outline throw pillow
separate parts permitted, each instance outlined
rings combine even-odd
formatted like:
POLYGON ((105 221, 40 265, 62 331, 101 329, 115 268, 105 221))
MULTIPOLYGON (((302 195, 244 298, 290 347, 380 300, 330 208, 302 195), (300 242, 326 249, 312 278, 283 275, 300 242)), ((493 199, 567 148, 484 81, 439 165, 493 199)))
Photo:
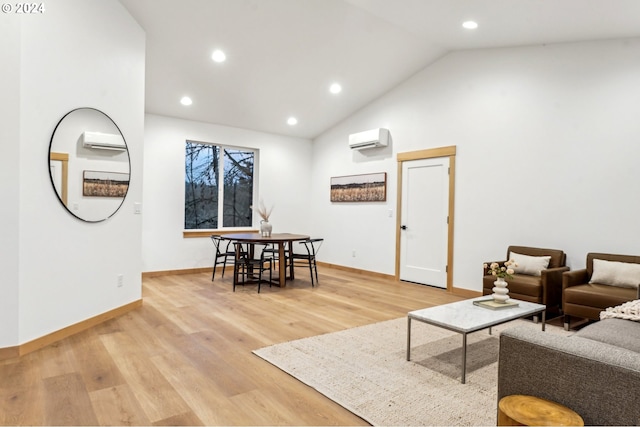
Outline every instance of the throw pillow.
POLYGON ((636 300, 627 302, 615 307, 609 307, 604 311, 600 312, 600 319, 602 320, 608 318, 616 318, 635 321, 640 321, 640 300, 636 300))
POLYGON ((547 268, 550 262, 551 256, 530 256, 513 252, 510 252, 510 259, 516 262, 516 266, 513 268, 515 273, 536 276, 541 276, 541 271, 547 268))
POLYGON ((640 283, 640 264, 614 261, 610 261, 599 259, 593 259, 593 273, 589 283, 592 283, 632 288, 637 288, 640 283))

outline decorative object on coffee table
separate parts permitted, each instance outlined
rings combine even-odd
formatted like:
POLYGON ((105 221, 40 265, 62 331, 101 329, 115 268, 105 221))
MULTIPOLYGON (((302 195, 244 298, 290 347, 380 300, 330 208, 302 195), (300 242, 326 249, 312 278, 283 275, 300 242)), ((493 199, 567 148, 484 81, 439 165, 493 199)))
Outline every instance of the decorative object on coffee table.
POLYGON ((505 308, 517 307, 519 304, 515 300, 511 299, 505 302, 498 302, 491 298, 491 299, 478 300, 473 302, 474 305, 494 310, 507 309, 505 308))
POLYGON ((484 263, 483 268, 488 269, 488 273, 497 278, 492 289, 493 293, 493 299, 498 303, 505 303, 509 300, 507 284, 504 278, 512 278, 514 273, 513 267, 517 267, 517 264, 512 260, 507 260, 502 266, 496 262, 489 264, 484 263))
POLYGON ((508 287, 507 289, 508 283, 503 279, 505 278, 498 277, 494 284, 493 292, 492 296, 494 301, 498 303, 505 303, 509 300, 508 291, 508 287))

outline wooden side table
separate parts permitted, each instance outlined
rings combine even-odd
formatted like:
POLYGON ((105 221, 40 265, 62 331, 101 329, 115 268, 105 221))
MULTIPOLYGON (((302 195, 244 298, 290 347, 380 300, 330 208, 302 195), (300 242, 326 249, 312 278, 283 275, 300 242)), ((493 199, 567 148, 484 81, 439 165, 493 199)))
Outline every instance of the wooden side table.
POLYGON ((498 407, 498 426, 584 426, 584 421, 576 412, 564 406, 554 402, 533 396, 521 395, 504 396, 500 401, 498 407))

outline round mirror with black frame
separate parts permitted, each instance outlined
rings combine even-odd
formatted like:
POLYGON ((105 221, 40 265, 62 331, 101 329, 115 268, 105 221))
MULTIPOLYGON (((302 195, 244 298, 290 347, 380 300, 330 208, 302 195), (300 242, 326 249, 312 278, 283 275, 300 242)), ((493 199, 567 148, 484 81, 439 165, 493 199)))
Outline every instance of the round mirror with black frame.
POLYGON ((126 142, 119 128, 107 114, 94 108, 82 107, 71 111, 64 115, 57 124, 52 134, 49 149, 49 166, 51 182, 60 202, 74 217, 87 222, 101 222, 113 216, 122 205, 128 191, 130 172, 130 160, 126 142))

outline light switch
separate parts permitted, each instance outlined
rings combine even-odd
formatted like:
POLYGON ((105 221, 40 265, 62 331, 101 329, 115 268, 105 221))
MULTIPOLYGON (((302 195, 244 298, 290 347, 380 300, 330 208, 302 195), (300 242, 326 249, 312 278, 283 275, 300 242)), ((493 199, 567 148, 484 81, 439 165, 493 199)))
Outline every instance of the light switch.
POLYGON ((134 214, 141 214, 141 203, 137 202, 135 202, 134 205, 134 214))

